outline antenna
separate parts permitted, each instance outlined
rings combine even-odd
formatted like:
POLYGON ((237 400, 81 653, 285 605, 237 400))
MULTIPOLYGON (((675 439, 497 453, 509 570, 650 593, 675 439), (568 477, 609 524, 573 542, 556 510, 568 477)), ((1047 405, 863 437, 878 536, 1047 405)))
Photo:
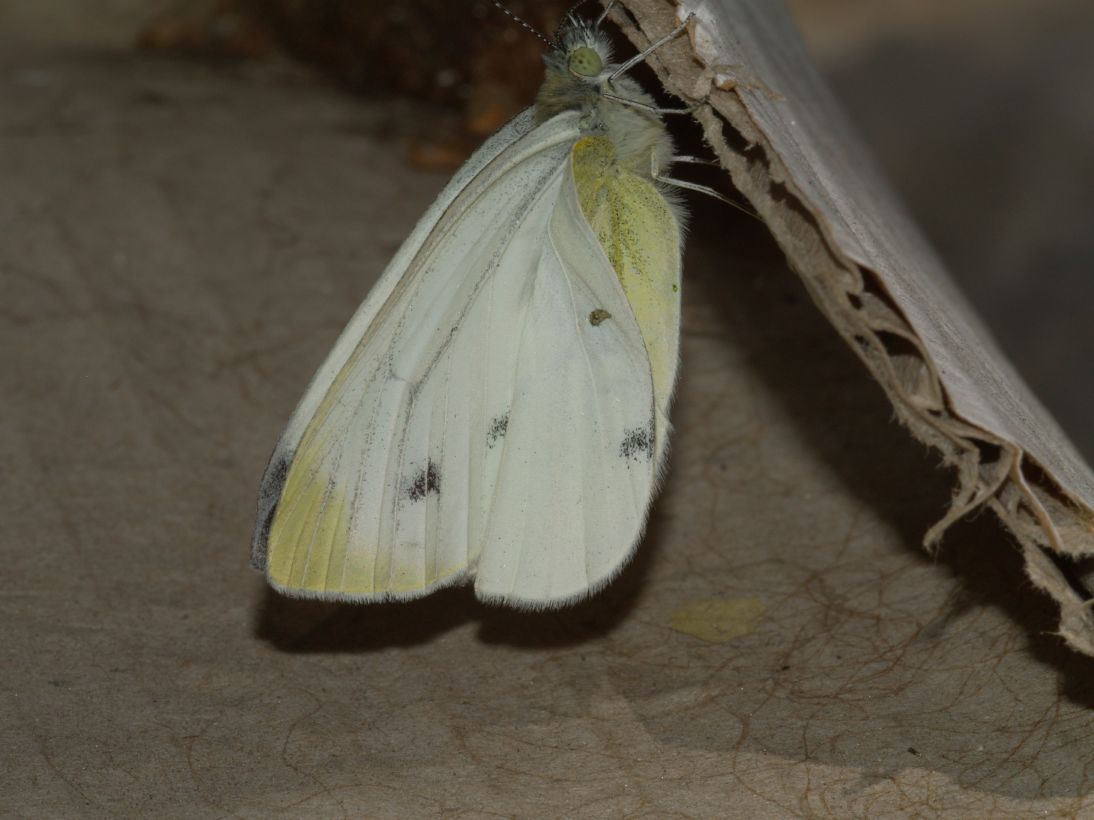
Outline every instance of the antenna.
MULTIPOLYGON (((567 11, 563 17, 559 28, 556 32, 554 40, 556 49, 561 50, 563 47, 559 35, 564 27, 571 21, 576 22, 576 18, 573 13, 581 6, 585 4, 589 0, 577 0, 567 11)), ((599 28, 599 19, 595 27, 599 28)))
POLYGON ((524 28, 529 31, 542 41, 550 48, 555 48, 554 44, 549 40, 537 29, 507 8, 498 0, 493 0, 494 4, 498 8, 524 28))
POLYGON ((585 4, 589 0, 577 0, 568 10, 565 14, 563 18, 564 20, 569 18, 573 16, 574 12, 581 6, 585 4))
POLYGON ((595 23, 596 28, 599 28, 608 15, 616 0, 609 0, 605 6, 603 11, 597 19, 595 23))

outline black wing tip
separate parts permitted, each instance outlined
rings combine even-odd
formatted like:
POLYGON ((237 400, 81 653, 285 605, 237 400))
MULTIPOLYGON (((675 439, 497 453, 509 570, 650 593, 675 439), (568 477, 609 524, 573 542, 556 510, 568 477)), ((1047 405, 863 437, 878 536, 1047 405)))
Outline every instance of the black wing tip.
POLYGON ((263 477, 259 495, 256 525, 252 540, 251 563, 255 569, 265 572, 267 564, 269 535, 279 505, 291 462, 291 453, 285 453, 277 450, 273 455, 263 477))

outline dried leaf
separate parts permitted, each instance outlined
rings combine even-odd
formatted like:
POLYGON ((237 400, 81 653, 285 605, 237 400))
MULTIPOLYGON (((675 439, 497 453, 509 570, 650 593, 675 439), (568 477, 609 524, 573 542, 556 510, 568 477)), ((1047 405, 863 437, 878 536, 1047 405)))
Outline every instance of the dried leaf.
POLYGON ((1060 634, 1074 649, 1094 656, 1094 618, 1082 592, 1068 583, 1059 561, 1094 554, 1094 475, 1060 428, 1012 368, 882 178, 810 60, 785 8, 774 0, 622 0, 617 18, 637 46, 644 46, 693 12, 689 35, 658 50, 650 61, 669 90, 694 104, 707 139, 738 188, 762 216, 818 306, 883 386, 898 416, 917 438, 937 449, 957 472, 958 482, 948 514, 925 534, 925 545, 933 548, 952 523, 986 506, 994 511, 1020 542, 1030 579, 1061 606, 1060 634))

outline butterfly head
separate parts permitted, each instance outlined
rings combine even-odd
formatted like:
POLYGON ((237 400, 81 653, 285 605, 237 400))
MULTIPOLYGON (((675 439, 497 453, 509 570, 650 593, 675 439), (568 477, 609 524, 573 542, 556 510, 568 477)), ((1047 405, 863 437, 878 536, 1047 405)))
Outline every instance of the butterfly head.
POLYGON ((561 69, 574 78, 592 84, 599 84, 603 77, 612 57, 610 45, 604 33, 595 25, 571 16, 564 22, 556 38, 556 45, 545 58, 549 68, 561 69))
POLYGON ((581 111, 588 117, 596 118, 598 108, 602 104, 604 88, 616 67, 613 63, 610 41, 597 24, 571 15, 564 21, 544 58, 546 72, 535 105, 537 122, 541 123, 564 111, 581 111))

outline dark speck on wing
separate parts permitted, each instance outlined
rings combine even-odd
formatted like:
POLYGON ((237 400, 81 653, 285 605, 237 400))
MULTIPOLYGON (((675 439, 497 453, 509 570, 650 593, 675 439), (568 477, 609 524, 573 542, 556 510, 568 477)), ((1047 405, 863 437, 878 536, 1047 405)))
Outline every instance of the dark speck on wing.
POLYGON ((494 418, 487 433, 487 446, 491 448, 495 446, 499 439, 504 437, 507 431, 509 420, 509 413, 494 418))
POLYGON ((409 501, 414 502, 422 500, 428 493, 440 494, 440 476, 435 464, 429 460, 425 469, 419 469, 414 475, 411 481, 406 485, 405 494, 409 501))
POLYGON ((620 447, 620 458, 631 459, 636 461, 652 459, 654 450, 654 436, 652 424, 644 428, 637 428, 625 431, 625 435, 620 447))

